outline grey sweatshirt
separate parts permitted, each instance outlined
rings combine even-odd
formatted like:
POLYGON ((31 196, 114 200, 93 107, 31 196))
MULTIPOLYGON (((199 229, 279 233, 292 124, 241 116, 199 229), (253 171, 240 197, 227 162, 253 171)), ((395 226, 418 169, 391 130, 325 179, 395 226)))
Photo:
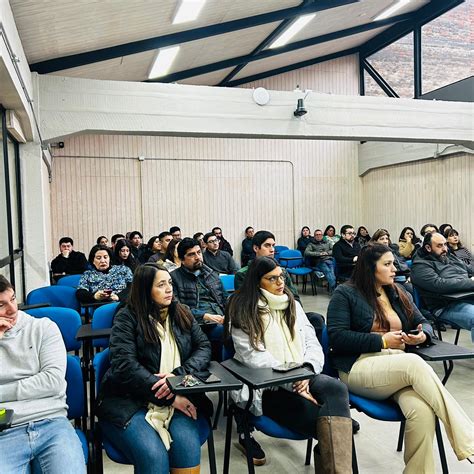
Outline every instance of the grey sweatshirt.
POLYGON ((47 318, 37 319, 19 310, 16 325, 6 332, 0 340, 0 407, 14 410, 12 426, 23 424, 28 422, 67 415, 65 374, 67 361, 65 347, 59 330, 56 324, 47 318))

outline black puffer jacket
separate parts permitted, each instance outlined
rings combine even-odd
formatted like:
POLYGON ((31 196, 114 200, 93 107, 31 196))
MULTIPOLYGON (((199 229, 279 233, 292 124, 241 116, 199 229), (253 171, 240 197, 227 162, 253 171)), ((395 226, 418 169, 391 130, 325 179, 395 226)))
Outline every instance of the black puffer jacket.
MULTIPOLYGON (((123 427, 138 410, 147 407, 148 403, 152 403, 156 405, 171 405, 175 399, 165 400, 156 398, 151 388, 159 379, 153 374, 160 373, 161 345, 145 342, 143 334, 135 315, 128 306, 115 315, 110 341, 110 356, 111 366, 103 378, 99 392, 97 408, 99 417, 123 427)), ((194 319, 190 332, 183 331, 175 322, 174 318, 176 303, 173 303, 168 311, 179 352, 182 365, 173 370, 174 375, 195 374, 203 376, 209 375, 207 370, 211 357, 211 347, 208 339, 194 319)), ((196 395, 189 398, 203 414, 209 416, 212 412, 212 403, 203 395, 196 395)))
POLYGON ((471 269, 462 261, 454 255, 448 253, 444 261, 438 258, 424 249, 419 249, 414 256, 411 271, 411 277, 413 284, 417 287, 424 302, 432 312, 449 305, 452 301, 442 295, 466 291, 474 291, 474 281, 469 278, 473 276, 471 269))
POLYGON ((205 311, 199 309, 198 286, 198 278, 202 280, 204 284, 209 290, 215 302, 221 309, 223 315, 226 302, 226 294, 224 290, 218 274, 203 263, 201 270, 201 274, 197 276, 186 268, 182 266, 171 273, 175 294, 180 302, 190 307, 193 314, 198 323, 202 323, 205 311))
MULTIPOLYGON (((381 334, 371 333, 375 312, 360 292, 353 285, 345 284, 337 287, 331 299, 327 312, 327 322, 329 338, 331 361, 336 369, 349 372, 355 362, 360 355, 366 353, 380 352, 383 346, 381 334)), ((412 305, 414 312, 412 321, 408 320, 398 296, 394 290, 389 287, 384 287, 391 304, 401 321, 404 332, 417 328, 418 324, 422 324, 423 330, 427 337, 426 344, 434 337, 432 328, 428 321, 424 318, 415 305, 412 305)), ((406 294, 411 302, 411 296, 401 286, 397 287, 406 294)))

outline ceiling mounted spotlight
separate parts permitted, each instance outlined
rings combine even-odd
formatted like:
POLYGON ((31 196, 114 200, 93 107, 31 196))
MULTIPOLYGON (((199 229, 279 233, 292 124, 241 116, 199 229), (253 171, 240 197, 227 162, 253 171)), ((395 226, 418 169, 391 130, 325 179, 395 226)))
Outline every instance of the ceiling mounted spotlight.
POLYGON ((307 111, 304 106, 304 99, 298 99, 297 102, 297 107, 295 111, 294 112, 294 116, 299 117, 300 117, 306 114, 307 112, 307 111))

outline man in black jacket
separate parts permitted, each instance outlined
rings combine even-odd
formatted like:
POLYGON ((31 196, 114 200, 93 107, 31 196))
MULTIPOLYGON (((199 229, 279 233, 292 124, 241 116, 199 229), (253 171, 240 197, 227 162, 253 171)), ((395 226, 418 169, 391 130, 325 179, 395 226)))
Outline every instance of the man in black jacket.
POLYGON ((245 229, 245 238, 242 242, 241 259, 241 263, 242 267, 247 266, 250 260, 252 260, 256 258, 255 250, 254 252, 253 248, 253 244, 254 228, 250 226, 245 229))
POLYGON ((436 317, 440 317, 444 321, 455 324, 471 331, 471 338, 474 343, 474 277, 471 269, 453 254, 448 253, 445 237, 438 233, 427 233, 424 238, 423 247, 417 251, 414 257, 411 272, 411 278, 413 283, 419 290, 421 296, 428 308, 436 317), (462 299, 454 300, 449 295, 462 292, 467 294, 462 299))
POLYGON ((222 250, 228 252, 232 257, 233 255, 233 250, 229 242, 223 237, 222 230, 220 227, 215 227, 212 229, 212 233, 218 238, 219 242, 219 250, 222 250))
POLYGON ((339 280, 344 281, 349 280, 361 249, 359 243, 355 241, 355 232, 353 226, 349 225, 344 225, 341 229, 341 238, 334 246, 332 250, 332 254, 337 266, 336 276, 339 280))
POLYGON ((73 239, 70 237, 62 237, 59 241, 60 254, 52 260, 51 265, 53 280, 56 282, 64 276, 84 273, 87 268, 88 263, 84 253, 73 250, 73 239))

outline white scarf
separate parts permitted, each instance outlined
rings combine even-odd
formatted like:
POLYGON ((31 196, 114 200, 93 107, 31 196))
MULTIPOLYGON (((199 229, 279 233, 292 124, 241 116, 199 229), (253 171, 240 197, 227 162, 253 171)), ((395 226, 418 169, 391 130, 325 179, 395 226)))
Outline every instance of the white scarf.
MULTIPOLYGON (((156 324, 161 344, 160 373, 171 373, 173 369, 181 365, 180 357, 178 349, 171 326, 170 317, 166 313, 166 318, 162 326, 158 321, 156 324)), ((170 406, 158 406, 148 403, 148 411, 145 418, 148 423, 157 431, 166 449, 169 450, 172 440, 168 428, 174 413, 174 407, 170 406)))
POLYGON ((303 363, 303 351, 301 341, 295 325, 295 335, 293 340, 290 331, 284 318, 284 313, 289 304, 288 294, 275 295, 262 288, 260 290, 263 296, 267 300, 260 299, 258 303, 259 308, 268 310, 261 315, 264 325, 264 344, 267 351, 276 359, 282 363, 291 362, 303 363))

